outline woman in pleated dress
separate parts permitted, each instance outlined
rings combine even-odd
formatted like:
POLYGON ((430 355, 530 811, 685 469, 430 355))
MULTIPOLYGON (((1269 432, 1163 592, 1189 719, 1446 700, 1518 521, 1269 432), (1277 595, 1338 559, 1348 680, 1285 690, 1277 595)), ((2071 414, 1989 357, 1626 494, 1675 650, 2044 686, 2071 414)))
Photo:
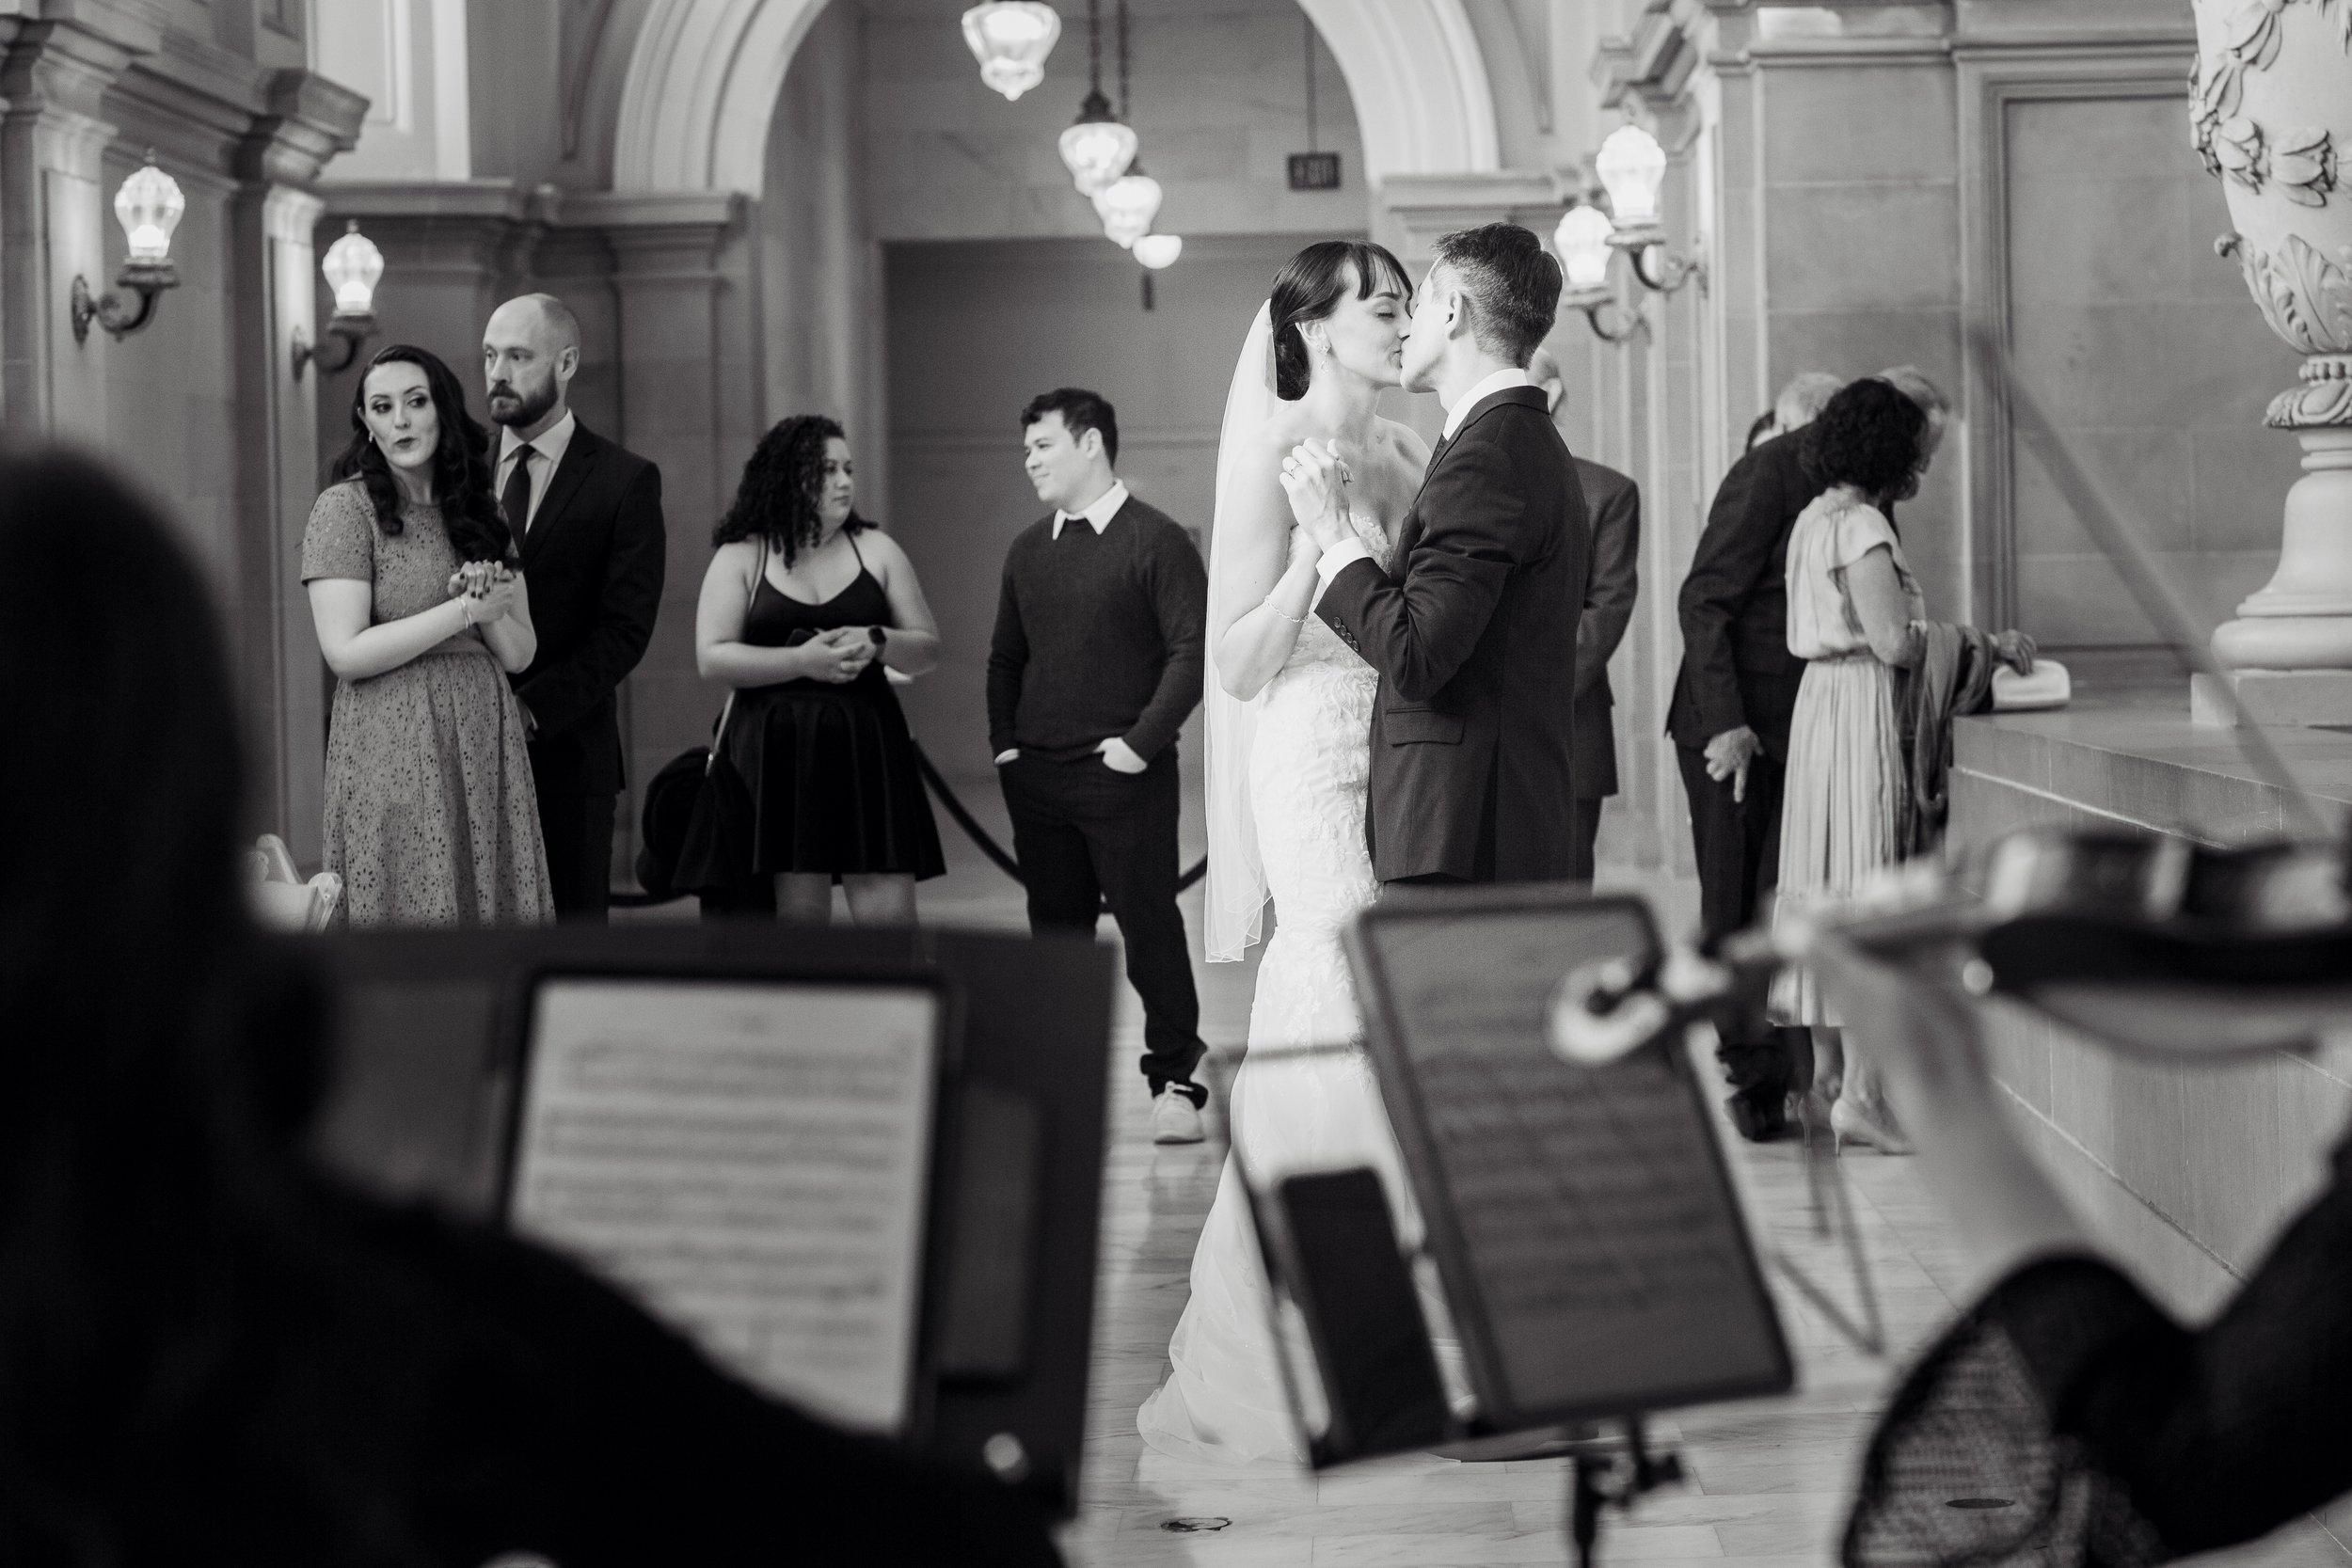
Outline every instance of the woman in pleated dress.
POLYGON ((704 895, 706 909, 764 910, 771 895, 781 919, 826 924, 838 883, 856 924, 913 924, 916 880, 944 875, 945 860, 906 721, 886 672, 917 676, 937 662, 936 626, 906 552, 854 511, 854 463, 841 425, 823 415, 786 419, 764 437, 747 463, 735 500, 714 532, 716 549, 703 586, 696 622, 697 662, 703 675, 735 691, 682 850, 675 885, 704 895))
MULTIPOLYGON (((1827 488, 1794 523, 1787 553, 1788 645, 1807 663, 1791 721, 1773 924, 1820 915, 1851 898, 1876 874, 1903 859, 1910 792, 1898 712, 1899 674, 1918 661, 1925 603, 1885 508, 1915 494, 1932 451, 1928 416, 1915 400, 1884 379, 1866 378, 1842 388, 1807 430, 1805 461, 1827 488)), ((1867 1056, 1849 1049, 1810 973, 1800 967, 1777 981, 1772 999, 1777 1022, 1809 1027, 1813 1047, 1811 1084, 1800 1105, 1808 1131, 1824 1119, 1837 1144, 1859 1143, 1890 1153, 1909 1153, 1867 1056)), ((2030 670, 2034 645, 2023 633, 2008 630, 1993 641, 1999 657, 2020 670, 2030 670)))

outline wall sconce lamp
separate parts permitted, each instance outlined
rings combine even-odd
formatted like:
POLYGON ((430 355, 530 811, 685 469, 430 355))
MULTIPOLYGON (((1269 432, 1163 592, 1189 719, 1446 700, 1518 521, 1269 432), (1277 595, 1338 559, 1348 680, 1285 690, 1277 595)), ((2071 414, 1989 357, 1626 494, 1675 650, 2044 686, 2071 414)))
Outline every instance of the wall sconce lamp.
POLYGON ((112 290, 103 297, 94 297, 84 275, 75 275, 70 292, 71 321, 76 342, 86 342, 90 323, 95 320, 118 340, 145 326, 152 318, 160 293, 178 284, 177 270, 169 259, 170 239, 186 207, 183 194, 174 180, 156 166, 151 149, 144 165, 125 181, 114 198, 114 212, 127 237, 128 256, 116 280, 116 289, 130 291, 136 302, 112 290))
POLYGON ((1565 283, 1562 306, 1582 310, 1595 336, 1611 344, 1625 342, 1645 327, 1645 317, 1620 304, 1607 283, 1613 229, 1610 216, 1597 207, 1585 203, 1570 209, 1562 218, 1553 238, 1564 265, 1565 283), (1603 311, 1611 312, 1616 325, 1604 324, 1603 311))
POLYGON ((1649 290, 1670 294, 1695 278, 1705 287, 1704 258, 1673 253, 1659 219, 1659 197, 1667 166, 1667 157, 1653 135, 1636 124, 1621 126, 1601 144, 1595 167, 1609 194, 1613 223, 1607 244, 1629 254, 1635 276, 1649 290))
POLYGON ((323 376, 339 373, 354 364, 362 343, 375 332, 377 325, 373 310, 373 294, 386 266, 378 247, 359 231, 358 220, 351 219, 344 233, 326 251, 321 270, 335 293, 335 309, 326 332, 342 344, 340 357, 329 364, 299 325, 295 328, 292 350, 292 375, 299 383, 307 365, 316 361, 323 376))

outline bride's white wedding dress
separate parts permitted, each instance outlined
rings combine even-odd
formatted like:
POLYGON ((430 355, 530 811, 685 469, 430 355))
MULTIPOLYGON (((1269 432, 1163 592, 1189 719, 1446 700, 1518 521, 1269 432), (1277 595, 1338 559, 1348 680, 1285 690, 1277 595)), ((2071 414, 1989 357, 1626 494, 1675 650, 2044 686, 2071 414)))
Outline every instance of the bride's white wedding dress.
MULTIPOLYGON (((1191 1266, 1191 1297, 1169 1345, 1170 1376, 1138 1411, 1137 1429, 1152 1448, 1180 1458, 1232 1462, 1305 1459, 1276 1357, 1268 1289, 1237 1161, 1259 1187, 1290 1171, 1370 1164, 1380 1171, 1401 1227, 1418 1229, 1394 1143, 1369 1065, 1359 1049, 1284 1058, 1282 1048, 1361 1042, 1362 1026, 1340 938, 1343 928, 1378 895, 1365 836, 1370 721, 1378 680, 1375 672, 1311 612, 1289 658, 1262 696, 1248 759, 1248 795, 1277 927, 1262 957, 1245 1059, 1228 1102, 1232 1147, 1191 1266)), ((1385 564, 1390 547, 1375 519, 1357 510, 1351 524, 1385 564)))

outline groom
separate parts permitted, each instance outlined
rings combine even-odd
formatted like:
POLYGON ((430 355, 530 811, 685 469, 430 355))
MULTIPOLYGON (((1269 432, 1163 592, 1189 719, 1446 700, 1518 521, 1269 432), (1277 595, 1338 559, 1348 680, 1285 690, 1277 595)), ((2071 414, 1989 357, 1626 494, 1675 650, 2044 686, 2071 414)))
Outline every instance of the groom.
POLYGON ((1321 551, 1319 616, 1381 673, 1374 721, 1367 828, 1376 874, 1384 884, 1562 880, 1577 876, 1573 726, 1578 625, 1586 594, 1590 545, 1586 507, 1573 462, 1525 368, 1553 324, 1562 275, 1531 230, 1498 223, 1444 236, 1415 298, 1402 362, 1406 388, 1435 391, 1448 417, 1418 498, 1401 526, 1393 568, 1384 571, 1344 521, 1344 465, 1327 444, 1310 440, 1285 460, 1283 481, 1298 521, 1321 551))

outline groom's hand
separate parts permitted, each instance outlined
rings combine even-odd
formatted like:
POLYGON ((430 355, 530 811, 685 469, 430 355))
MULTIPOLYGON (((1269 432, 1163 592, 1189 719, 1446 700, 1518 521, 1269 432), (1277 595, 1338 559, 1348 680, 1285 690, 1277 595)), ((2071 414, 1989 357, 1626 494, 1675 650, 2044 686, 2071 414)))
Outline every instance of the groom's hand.
POLYGON ((1283 461, 1280 478, 1296 521, 1321 551, 1350 536, 1345 520, 1345 484, 1348 471, 1331 443, 1314 438, 1299 444, 1283 461))

